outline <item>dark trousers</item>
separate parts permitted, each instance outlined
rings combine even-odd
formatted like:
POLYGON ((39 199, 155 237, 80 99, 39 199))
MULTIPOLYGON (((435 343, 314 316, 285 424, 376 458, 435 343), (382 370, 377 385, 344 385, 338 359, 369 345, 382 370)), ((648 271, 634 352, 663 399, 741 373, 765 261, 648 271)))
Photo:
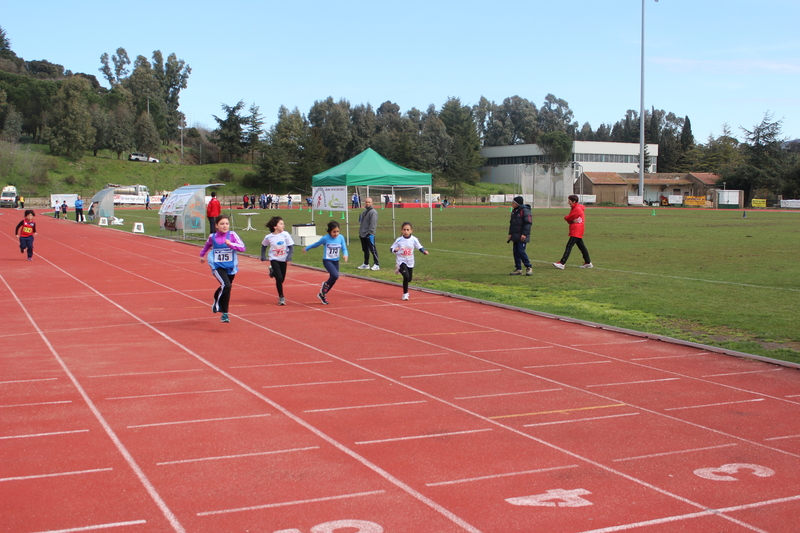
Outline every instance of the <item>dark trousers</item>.
POLYGON ((323 259, 323 265, 329 274, 328 280, 324 282, 321 291, 323 295, 327 294, 333 287, 339 278, 339 261, 335 261, 326 259, 323 259))
POLYGON ((378 253, 376 248, 374 235, 369 235, 366 237, 360 237, 363 253, 364 251, 364 264, 369 264, 370 260, 370 254, 373 256, 375 265, 379 265, 378 253))
POLYGON ((218 268, 211 271, 220 284, 220 287, 215 291, 213 308, 214 312, 228 313, 230 296, 235 274, 228 274, 227 269, 223 268, 218 268))
POLYGON ((559 262, 562 264, 566 264, 571 252, 574 245, 577 245, 582 254, 585 263, 591 263, 588 250, 583 242, 583 238, 574 237, 570 237, 567 244, 565 249, 564 254, 559 262))
POLYGON ((408 266, 404 263, 402 263, 399 268, 399 271, 403 279, 403 290, 404 294, 408 292, 409 283, 413 280, 413 268, 408 266))
POLYGON ((209 224, 210 230, 209 228, 209 233, 214 233, 216 230, 216 221, 217 217, 207 217, 209 224))
POLYGON ((27 257, 32 259, 33 253, 34 236, 28 236, 26 237, 20 237, 20 249, 22 254, 27 248, 27 257))
POLYGON ((81 208, 76 208, 75 212, 76 214, 76 222, 80 222, 84 221, 83 209, 81 208))
POLYGON ((287 267, 287 262, 285 261, 271 260, 270 263, 275 281, 276 283, 276 287, 279 297, 284 297, 283 288, 283 283, 286 277, 287 267))
POLYGON ((526 252, 527 241, 525 242, 513 242, 513 256, 516 270, 521 270, 523 264, 527 268, 532 266, 526 252))

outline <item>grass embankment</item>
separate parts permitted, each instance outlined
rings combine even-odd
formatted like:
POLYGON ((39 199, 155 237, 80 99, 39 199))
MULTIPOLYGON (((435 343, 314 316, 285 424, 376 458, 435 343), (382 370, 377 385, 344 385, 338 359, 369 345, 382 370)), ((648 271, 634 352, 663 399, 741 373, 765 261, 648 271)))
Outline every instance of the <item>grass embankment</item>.
MULTIPOLYGON (((415 285, 559 315, 677 338, 768 357, 800 363, 800 263, 796 258, 800 243, 800 213, 747 211, 747 218, 742 218, 742 211, 634 208, 588 208, 586 241, 595 269, 577 269, 583 261, 576 247, 564 272, 550 265, 561 257, 567 238, 566 209, 535 210, 532 243, 527 250, 534 265, 533 277, 508 276, 513 266, 510 244, 506 244, 509 207, 489 208, 460 208, 434 212, 434 239, 431 243, 427 209, 396 210, 396 233, 392 228, 391 210, 381 210, 377 241, 384 269, 377 272, 355 270, 363 260, 357 235, 357 212, 351 212, 350 263, 341 265, 343 271, 394 281, 400 280, 393 272, 394 258, 387 250, 405 219, 414 223, 415 233, 431 253, 417 258, 415 285)), ((125 219, 124 231, 130 231, 133 222, 142 221, 148 234, 159 235, 157 211, 125 210, 119 215, 125 219)), ((253 255, 259 255, 267 219, 277 212, 264 211, 252 221, 261 231, 239 232, 253 255)), ((311 212, 280 210, 288 226, 310 222, 311 212)), ((319 253, 295 254, 296 263, 320 266, 319 253)), ((323 231, 330 214, 315 212, 318 234, 323 231)), ((235 228, 246 226, 245 217, 235 217, 235 228)), ((338 212, 333 217, 344 224, 338 212)))

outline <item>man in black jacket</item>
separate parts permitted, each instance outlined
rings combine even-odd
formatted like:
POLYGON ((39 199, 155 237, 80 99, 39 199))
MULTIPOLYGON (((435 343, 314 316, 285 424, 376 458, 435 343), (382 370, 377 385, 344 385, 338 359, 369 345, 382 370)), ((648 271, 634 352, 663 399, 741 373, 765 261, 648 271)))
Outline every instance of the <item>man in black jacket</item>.
POLYGON ((532 215, 530 206, 524 203, 523 196, 518 196, 513 199, 512 209, 508 234, 508 241, 513 243, 513 253, 515 268, 511 275, 522 275, 522 264, 526 269, 525 275, 529 276, 532 275, 532 266, 526 252, 526 246, 530 239, 530 234, 532 223, 532 215))

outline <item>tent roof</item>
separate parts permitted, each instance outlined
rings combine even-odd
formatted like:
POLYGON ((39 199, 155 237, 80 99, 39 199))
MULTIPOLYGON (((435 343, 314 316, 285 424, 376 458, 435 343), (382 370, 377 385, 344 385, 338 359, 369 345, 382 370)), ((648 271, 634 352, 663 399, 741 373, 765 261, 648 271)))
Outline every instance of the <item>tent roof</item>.
POLYGON ((432 177, 430 173, 417 172, 398 165, 386 159, 369 147, 358 155, 328 170, 313 176, 311 184, 315 187, 348 186, 430 186, 432 182, 432 177))

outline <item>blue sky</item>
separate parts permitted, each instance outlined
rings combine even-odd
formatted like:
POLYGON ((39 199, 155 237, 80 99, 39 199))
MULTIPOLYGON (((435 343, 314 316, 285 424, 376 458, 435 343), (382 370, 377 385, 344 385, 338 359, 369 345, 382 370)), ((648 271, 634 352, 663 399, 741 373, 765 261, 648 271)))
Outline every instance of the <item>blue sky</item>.
MULTIPOLYGON (((476 104, 482 95, 497 102, 517 94, 541 106, 548 92, 568 102, 580 126, 588 121, 593 128, 622 119, 628 109, 639 110, 640 84, 641 0, 539 2, 535 1, 479 2, 471 0, 407 0, 390 4, 357 0, 230 1, 215 3, 141 0, 122 4, 88 0, 76 3, 42 0, 32 3, 5 1, 0 19, 15 53, 27 60, 47 59, 75 72, 93 73, 104 83, 99 72, 101 54, 124 47, 132 59, 139 54, 151 58, 154 50, 175 54, 193 68, 187 87, 181 94, 181 108, 190 123, 214 127, 213 115, 222 116, 221 104, 256 103, 268 124, 274 123, 280 105, 307 113, 315 100, 346 98, 351 104, 370 103, 376 108, 387 99, 398 104, 403 112, 415 107, 424 111, 432 103, 439 109, 449 96, 459 97, 464 104, 476 104)), ((783 122, 783 135, 800 139, 800 4, 797 0, 729 1, 646 0, 645 105, 690 118, 697 142, 720 135, 726 122, 736 137, 743 138, 740 126, 752 129, 768 111, 783 122)))

